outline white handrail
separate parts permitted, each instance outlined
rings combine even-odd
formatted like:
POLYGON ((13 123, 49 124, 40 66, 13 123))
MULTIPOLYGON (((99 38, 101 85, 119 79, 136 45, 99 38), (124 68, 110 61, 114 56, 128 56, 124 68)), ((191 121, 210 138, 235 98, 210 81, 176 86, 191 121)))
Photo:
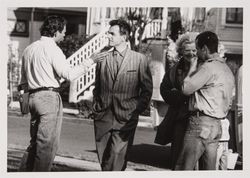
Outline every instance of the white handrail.
POLYGON ((156 19, 146 25, 145 30, 143 36, 147 38, 152 38, 158 36, 162 35, 161 34, 162 28, 162 20, 158 19, 156 19))
MULTIPOLYGON (((79 65, 80 64, 86 60, 94 53, 98 52, 108 44, 108 41, 105 34, 107 30, 104 30, 98 34, 93 38, 77 51, 67 59, 71 66, 79 65)), ((93 64, 89 70, 85 75, 81 76, 70 83, 69 102, 73 102, 74 103, 78 102, 78 96, 85 90, 94 83, 95 79, 95 68, 96 64, 93 64)))
POLYGON ((105 46, 108 44, 108 40, 106 38, 106 29, 98 34, 88 42, 79 49, 72 55, 67 59, 71 66, 79 65, 81 63, 85 60, 89 58, 92 54, 99 51, 105 46))

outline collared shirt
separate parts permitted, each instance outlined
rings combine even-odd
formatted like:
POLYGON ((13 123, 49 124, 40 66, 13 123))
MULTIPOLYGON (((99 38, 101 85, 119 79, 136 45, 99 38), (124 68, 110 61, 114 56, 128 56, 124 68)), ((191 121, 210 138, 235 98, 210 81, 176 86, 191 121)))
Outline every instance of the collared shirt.
POLYGON ((217 58, 210 59, 200 66, 195 74, 190 77, 185 77, 183 85, 183 93, 186 95, 190 95, 189 106, 189 110, 192 111, 198 110, 210 116, 218 118, 224 118, 227 114, 230 106, 232 102, 233 95, 233 91, 235 86, 235 80, 233 75, 230 69, 225 62, 226 61, 222 58, 217 57, 217 58))
POLYGON ((119 70, 125 56, 127 49, 126 47, 122 52, 120 52, 114 49, 113 52, 113 67, 115 76, 116 76, 119 70))
POLYGON ((20 84, 28 83, 28 89, 34 89, 42 87, 54 87, 56 88, 60 86, 59 80, 61 77, 71 81, 78 77, 82 75, 87 72, 87 67, 83 65, 76 66, 71 68, 69 64, 66 60, 66 58, 62 51, 57 45, 53 39, 53 38, 42 36, 41 39, 33 43, 26 48, 23 53, 22 62, 22 73, 21 80, 20 84))

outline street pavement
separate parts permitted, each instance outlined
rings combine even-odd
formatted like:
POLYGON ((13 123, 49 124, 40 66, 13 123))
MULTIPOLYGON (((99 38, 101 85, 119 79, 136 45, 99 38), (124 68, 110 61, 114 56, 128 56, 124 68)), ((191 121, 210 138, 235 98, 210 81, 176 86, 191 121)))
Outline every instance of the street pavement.
MULTIPOLYGON (((93 123, 92 120, 79 118, 78 116, 70 114, 64 114, 59 148, 53 166, 52 171, 100 171, 100 165, 99 165, 95 148, 93 123)), ((169 162, 170 158, 170 146, 162 146, 154 144, 155 130, 152 128, 142 127, 138 127, 136 131, 134 143, 132 148, 129 154, 127 171, 156 171, 169 170, 170 164, 169 162)), ((20 163, 20 160, 25 150, 29 143, 29 121, 30 115, 22 116, 18 109, 8 109, 8 171, 11 172, 17 171, 17 168, 20 163)))

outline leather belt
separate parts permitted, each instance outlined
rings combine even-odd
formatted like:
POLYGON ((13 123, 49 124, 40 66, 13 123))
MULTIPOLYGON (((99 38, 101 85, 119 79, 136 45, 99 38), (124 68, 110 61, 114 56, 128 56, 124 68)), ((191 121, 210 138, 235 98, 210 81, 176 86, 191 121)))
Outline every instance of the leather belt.
POLYGON ((225 117, 223 118, 219 118, 212 116, 208 115, 201 111, 191 111, 190 114, 191 115, 199 117, 202 116, 206 116, 216 119, 221 120, 225 119, 225 117))
POLYGON ((39 87, 41 88, 33 89, 32 89, 28 91, 29 93, 30 94, 35 93, 41 91, 50 91, 59 92, 59 88, 49 87, 39 87))

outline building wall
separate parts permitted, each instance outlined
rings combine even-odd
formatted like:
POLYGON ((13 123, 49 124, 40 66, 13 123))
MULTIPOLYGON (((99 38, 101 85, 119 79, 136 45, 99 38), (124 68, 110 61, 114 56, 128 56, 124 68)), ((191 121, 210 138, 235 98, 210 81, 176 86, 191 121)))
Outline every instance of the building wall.
POLYGON ((9 40, 10 38, 9 44, 12 43, 17 43, 18 45, 18 49, 19 57, 21 57, 23 51, 30 43, 30 39, 26 37, 10 37, 9 40))
POLYGON ((243 40, 243 27, 242 25, 226 24, 226 8, 220 8, 219 11, 219 16, 220 18, 218 24, 218 35, 220 36, 220 40, 225 41, 238 42, 242 42, 243 40))
POLYGON ((10 7, 12 8, 8 8, 7 15, 7 21, 9 26, 8 31, 9 37, 11 41, 15 41, 18 42, 19 46, 19 56, 20 56, 25 48, 31 43, 39 39, 40 37, 40 32, 39 30, 46 16, 51 15, 60 15, 66 18, 68 24, 67 27, 68 28, 66 34, 77 33, 75 34, 81 35, 85 35, 86 31, 87 8, 81 7, 83 8, 52 8, 54 9, 48 8, 26 8, 10 7), (22 21, 26 23, 27 27, 27 32, 22 34, 23 33, 18 33, 14 32, 15 26, 18 21, 22 21), (33 24, 32 21, 32 9, 33 11, 33 24))
POLYGON ((243 31, 243 25, 239 24, 226 24, 226 8, 213 8, 209 10, 206 21, 206 30, 210 30, 213 31, 218 34, 218 36, 220 40, 224 45, 226 49, 227 53, 234 54, 242 54, 243 31))
POLYGON ((30 41, 34 41, 32 42, 39 40, 41 36, 40 33, 40 27, 42 26, 42 22, 40 21, 35 21, 34 20, 33 25, 32 29, 33 27, 32 31, 34 31, 29 35, 31 35, 31 39, 33 39, 30 41))

